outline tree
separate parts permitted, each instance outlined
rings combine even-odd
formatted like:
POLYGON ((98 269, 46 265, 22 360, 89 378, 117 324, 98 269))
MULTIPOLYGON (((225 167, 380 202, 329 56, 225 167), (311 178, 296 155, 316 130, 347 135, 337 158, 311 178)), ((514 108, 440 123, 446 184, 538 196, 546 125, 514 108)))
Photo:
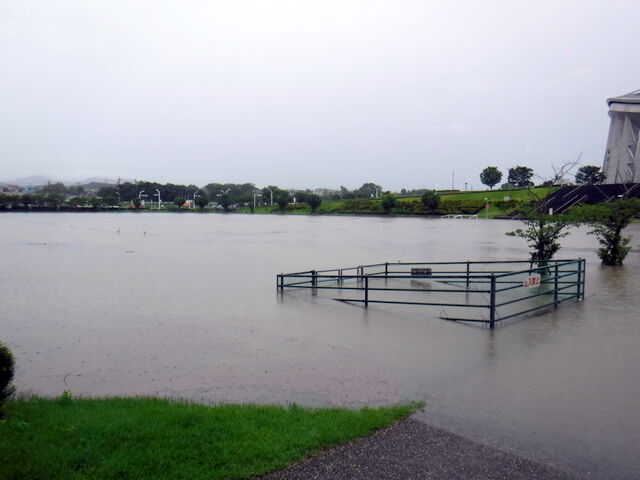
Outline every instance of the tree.
POLYGON ((506 233, 506 235, 525 239, 528 243, 530 250, 531 264, 537 263, 540 266, 545 266, 560 248, 559 240, 569 235, 568 228, 575 224, 575 220, 567 216, 559 215, 547 215, 547 196, 540 197, 530 189, 529 193, 535 199, 523 222, 527 228, 521 229, 521 228, 506 233))
POLYGON ((530 248, 530 255, 532 264, 537 262, 538 266, 545 266, 560 248, 559 238, 560 239, 570 234, 566 229, 572 224, 560 216, 551 216, 544 214, 531 214, 531 217, 524 220, 525 229, 517 229, 511 232, 507 232, 506 235, 523 238, 527 241, 530 248))
POLYGON ((232 203, 229 195, 228 192, 226 193, 219 193, 217 197, 219 198, 218 203, 222 206, 225 211, 228 211, 232 203))
POLYGON ((322 201, 321 197, 315 194, 309 194, 308 196, 307 194, 306 202, 309 206, 312 212, 312 213, 316 213, 318 209, 322 202, 322 201))
POLYGON ((634 216, 640 215, 640 199, 635 198, 593 205, 581 205, 571 209, 571 213, 578 221, 590 224, 593 228, 590 234, 596 235, 601 246, 597 251, 597 255, 601 260, 603 265, 616 266, 622 265, 625 258, 631 249, 629 245, 631 237, 622 236, 622 230, 628 226, 634 216))
POLYGON ((358 198, 368 198, 377 197, 378 193, 382 190, 381 186, 370 182, 371 183, 364 183, 359 189, 354 192, 358 198))
POLYGON ((385 213, 390 214, 392 207, 393 209, 396 205, 396 200, 395 196, 387 192, 383 196, 381 201, 381 205, 385 212, 385 213))
POLYGON ((531 168, 524 166, 516 166, 508 170, 508 183, 513 185, 516 187, 528 187, 533 186, 533 182, 530 180, 533 176, 533 171, 531 168))
POLYGON ((177 197, 175 198, 174 198, 173 202, 176 207, 180 209, 184 204, 185 203, 185 199, 181 197, 177 197))
POLYGON ((44 198, 45 198, 45 202, 47 207, 59 209, 60 206, 64 203, 65 199, 65 195, 58 193, 47 193, 44 198))
POLYGON ((501 181, 502 177, 502 173, 497 167, 493 166, 488 166, 482 171, 480 175, 480 179, 481 183, 490 187, 490 190, 501 181))
POLYGON ((428 190, 424 192, 420 198, 420 201, 425 210, 429 212, 433 212, 437 208, 440 206, 440 195, 434 190, 428 190))
POLYGON ((602 183, 605 179, 605 174, 600 171, 600 167, 596 166, 587 165, 579 168, 575 176, 576 184, 583 185, 597 185, 602 183))
POLYGON ((135 196, 132 200, 132 204, 134 208, 138 209, 141 208, 142 202, 140 198, 136 197, 135 196))
POLYGON ((102 203, 110 207, 114 206, 119 205, 119 204, 117 196, 113 195, 114 196, 109 196, 105 197, 102 199, 102 203))
POLYGON ((38 188, 38 193, 43 195, 50 194, 58 194, 63 196, 67 194, 67 189, 63 183, 58 182, 56 183, 49 183, 38 188))
POLYGON ((83 197, 73 197, 67 202, 70 204, 76 207, 82 207, 86 205, 87 205, 88 199, 83 197))
POLYGON ((195 199, 195 204, 199 207, 202 212, 209 203, 209 200, 207 196, 203 194, 199 194, 195 199))
POLYGON ((279 191, 274 191, 274 200, 278 206, 280 211, 284 211, 289 203, 292 199, 290 194, 286 191, 282 190, 277 190, 279 191))

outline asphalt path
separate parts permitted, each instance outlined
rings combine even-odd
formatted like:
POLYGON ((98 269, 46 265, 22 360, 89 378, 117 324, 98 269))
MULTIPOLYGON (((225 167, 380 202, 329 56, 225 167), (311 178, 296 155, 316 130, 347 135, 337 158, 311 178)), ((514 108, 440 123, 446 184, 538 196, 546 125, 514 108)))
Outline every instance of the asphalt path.
POLYGON ((364 438, 322 452, 301 462, 261 477, 262 480, 319 479, 345 480, 400 479, 406 480, 413 479, 507 479, 511 480, 528 479, 577 480, 576 476, 540 463, 475 442, 453 433, 433 427, 413 418, 408 418, 364 438))

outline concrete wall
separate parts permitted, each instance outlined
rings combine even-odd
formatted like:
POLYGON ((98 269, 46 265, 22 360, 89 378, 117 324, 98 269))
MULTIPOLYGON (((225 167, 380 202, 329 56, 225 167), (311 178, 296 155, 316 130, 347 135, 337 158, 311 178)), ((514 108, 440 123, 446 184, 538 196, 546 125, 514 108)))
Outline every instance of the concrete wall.
POLYGON ((605 183, 609 184, 616 183, 635 183, 640 182, 640 144, 638 140, 640 133, 640 94, 636 102, 635 98, 624 97, 609 99, 609 113, 611 120, 607 145, 603 167, 606 178, 605 183))

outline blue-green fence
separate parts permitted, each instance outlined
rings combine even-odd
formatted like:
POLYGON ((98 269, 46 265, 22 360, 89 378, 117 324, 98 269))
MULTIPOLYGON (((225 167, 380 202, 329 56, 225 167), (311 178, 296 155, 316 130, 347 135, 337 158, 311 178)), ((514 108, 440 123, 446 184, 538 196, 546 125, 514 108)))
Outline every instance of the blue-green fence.
POLYGON ((286 289, 311 289, 316 292, 327 290, 338 291, 338 296, 333 299, 345 302, 362 304, 367 307, 371 304, 413 305, 439 308, 439 317, 443 319, 484 324, 492 328, 500 321, 554 307, 569 300, 582 300, 584 296, 585 274, 586 263, 584 259, 552 260, 545 265, 533 265, 528 261, 476 261, 454 262, 390 262, 346 268, 297 272, 277 275, 277 286, 282 293, 286 289))

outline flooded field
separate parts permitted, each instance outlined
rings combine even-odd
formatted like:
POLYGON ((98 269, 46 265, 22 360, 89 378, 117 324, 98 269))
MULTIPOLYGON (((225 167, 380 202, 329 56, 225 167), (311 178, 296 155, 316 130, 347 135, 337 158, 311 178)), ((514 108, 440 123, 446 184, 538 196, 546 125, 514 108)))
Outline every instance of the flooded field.
POLYGON ((640 467, 640 335, 640 224, 629 227, 634 248, 623 268, 602 268, 595 256, 596 239, 580 229, 564 240, 559 258, 587 258, 586 298, 583 303, 568 302, 550 313, 508 323, 494 330, 438 320, 438 310, 412 307, 372 305, 367 309, 330 300, 330 295, 312 295, 309 290, 276 292, 276 273, 396 261, 492 260, 523 259, 528 255, 524 241, 503 235, 517 224, 506 221, 389 218, 123 213, 4 213, 0 215, 0 338, 14 350, 18 364, 16 384, 20 391, 56 396, 66 390, 78 395, 159 395, 211 402, 298 403, 308 405, 377 405, 417 399, 427 402, 421 419, 477 440, 541 460, 591 478, 638 478, 640 467))

